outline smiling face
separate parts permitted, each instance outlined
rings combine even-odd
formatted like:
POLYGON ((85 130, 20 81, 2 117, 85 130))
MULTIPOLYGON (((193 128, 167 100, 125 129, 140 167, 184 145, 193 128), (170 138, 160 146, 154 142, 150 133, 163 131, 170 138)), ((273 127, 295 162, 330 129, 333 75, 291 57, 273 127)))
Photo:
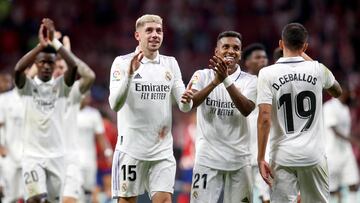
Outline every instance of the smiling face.
POLYGON ((141 50, 145 52, 154 52, 158 51, 162 43, 163 39, 163 31, 162 24, 154 22, 148 22, 138 28, 137 29, 135 33, 135 38, 138 40, 139 44, 141 50))
POLYGON ((218 40, 216 49, 215 50, 215 55, 223 59, 227 64, 230 72, 235 69, 236 65, 237 64, 238 64, 241 58, 241 42, 239 38, 235 37, 222 37, 222 38, 218 40))
POLYGON ((38 69, 37 75, 41 81, 45 82, 49 81, 52 77, 52 76, 55 66, 56 55, 53 53, 49 53, 41 52, 37 55, 36 60, 36 62, 35 63, 38 69))

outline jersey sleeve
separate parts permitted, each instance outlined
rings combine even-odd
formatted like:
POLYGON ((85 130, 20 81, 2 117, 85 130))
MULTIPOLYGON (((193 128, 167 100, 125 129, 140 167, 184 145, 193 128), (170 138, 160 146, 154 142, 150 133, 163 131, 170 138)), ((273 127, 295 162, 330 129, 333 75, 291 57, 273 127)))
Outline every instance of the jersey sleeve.
POLYGON ((320 63, 320 73, 321 73, 320 75, 323 82, 323 87, 324 89, 328 89, 334 84, 335 80, 335 78, 331 71, 324 65, 320 63))
POLYGON ((176 101, 181 111, 186 112, 190 111, 192 107, 192 100, 189 104, 185 104, 181 103, 181 99, 182 95, 185 91, 185 86, 183 82, 182 77, 179 66, 175 58, 172 58, 172 63, 174 78, 174 83, 172 87, 172 94, 176 101))
POLYGON ((72 86, 68 86, 65 82, 64 76, 63 75, 61 76, 57 79, 58 84, 59 82, 60 84, 61 91, 60 95, 66 97, 68 97, 70 92, 72 88, 72 86))
POLYGON ((199 70, 195 72, 192 77, 190 81, 192 84, 192 89, 200 91, 200 90, 204 88, 204 83, 205 75, 201 73, 203 72, 199 70))
POLYGON ((16 87, 17 91, 18 92, 20 96, 25 95, 31 95, 32 91, 31 92, 32 84, 32 80, 30 78, 26 77, 25 85, 21 88, 16 87))
POLYGON ((246 85, 246 89, 243 90, 242 94, 250 100, 255 104, 256 104, 257 92, 257 77, 251 77, 249 82, 247 86, 246 85))
POLYGON ((113 110, 117 110, 122 107, 122 106, 125 102, 128 90, 129 90, 130 84, 130 77, 127 71, 125 71, 129 68, 130 64, 130 61, 125 60, 120 56, 116 58, 115 59, 111 67, 110 75, 110 79, 109 92, 110 90, 109 101, 110 106, 113 110))
POLYGON ((273 96, 273 94, 271 90, 271 85, 268 78, 268 75, 266 75, 265 70, 266 69, 261 69, 259 73, 258 79, 257 82, 257 105, 264 103, 268 104, 272 104, 273 96))
POLYGON ((80 91, 80 82, 78 81, 76 81, 72 87, 70 92, 69 95, 69 100, 71 104, 75 104, 80 103, 82 96, 82 95, 80 91))

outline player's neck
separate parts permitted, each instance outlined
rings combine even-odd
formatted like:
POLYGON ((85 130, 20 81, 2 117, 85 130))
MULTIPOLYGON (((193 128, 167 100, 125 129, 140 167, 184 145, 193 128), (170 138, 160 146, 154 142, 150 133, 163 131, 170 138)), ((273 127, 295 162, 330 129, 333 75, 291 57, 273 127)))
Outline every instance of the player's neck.
POLYGON ((232 75, 235 71, 236 72, 238 66, 236 65, 232 67, 229 67, 228 70, 228 75, 232 75))
POLYGON ((283 51, 283 57, 300 57, 302 52, 302 50, 294 51, 284 48, 283 51))
POLYGON ((144 56, 149 59, 152 60, 154 60, 155 59, 157 55, 157 51, 144 51, 144 56))

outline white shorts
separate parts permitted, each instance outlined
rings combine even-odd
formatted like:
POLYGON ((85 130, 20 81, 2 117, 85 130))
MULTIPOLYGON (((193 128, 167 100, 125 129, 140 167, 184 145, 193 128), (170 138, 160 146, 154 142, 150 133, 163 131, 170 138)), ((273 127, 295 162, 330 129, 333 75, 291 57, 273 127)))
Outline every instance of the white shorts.
POLYGON ((91 192, 95 189, 96 185, 96 176, 97 168, 96 163, 93 165, 86 165, 81 166, 81 172, 83 181, 82 186, 85 192, 91 192))
POLYGON ((300 190, 301 200, 302 203, 325 203, 329 202, 330 193, 329 190, 329 182, 327 162, 325 156, 323 161, 318 164, 313 166, 299 167, 288 167, 279 165, 273 162, 271 164, 272 172, 274 176, 273 182, 271 190, 271 202, 282 203, 291 203, 296 202, 298 193, 300 190))
POLYGON ((254 166, 253 164, 252 169, 252 178, 254 189, 255 189, 259 192, 258 193, 259 196, 253 198, 255 198, 260 199, 264 201, 269 201, 270 199, 270 188, 263 179, 259 171, 259 170, 258 166, 254 166))
POLYGON ((349 152, 350 153, 343 154, 343 155, 340 161, 340 159, 334 159, 333 160, 331 156, 328 157, 328 161, 330 178, 330 191, 333 192, 337 191, 341 186, 349 186, 358 184, 359 182, 358 166, 357 165, 355 156, 351 148, 349 152))
POLYGON ((3 159, 4 168, 3 166, 3 173, 5 185, 4 190, 4 197, 3 201, 6 202, 12 202, 24 196, 24 186, 22 176, 22 172, 21 163, 19 163, 8 156, 3 159))
POLYGON ((50 158, 28 157, 24 157, 22 162, 23 172, 23 180, 25 184, 25 198, 28 199, 34 196, 45 194, 47 194, 47 199, 51 202, 60 202, 61 199, 65 173, 65 163, 63 157, 50 158))
POLYGON ((251 169, 250 165, 245 166, 238 170, 232 171, 224 171, 220 170, 212 169, 208 167, 197 164, 195 164, 193 171, 193 176, 191 194, 191 203, 217 203, 224 185, 224 203, 231 203, 252 202, 252 190, 251 169))
POLYGON ((66 174, 64 188, 63 196, 66 197, 70 197, 78 200, 80 198, 83 191, 81 187, 83 183, 83 180, 82 175, 80 171, 80 167, 78 165, 74 164, 68 164, 66 168, 66 174))
POLYGON ((135 159, 126 154, 116 150, 113 157, 112 172, 112 196, 113 198, 138 196, 142 194, 147 191, 151 197, 157 192, 166 192, 173 193, 175 180, 176 166, 176 162, 174 157, 172 156, 166 159, 155 161, 144 161, 135 159))

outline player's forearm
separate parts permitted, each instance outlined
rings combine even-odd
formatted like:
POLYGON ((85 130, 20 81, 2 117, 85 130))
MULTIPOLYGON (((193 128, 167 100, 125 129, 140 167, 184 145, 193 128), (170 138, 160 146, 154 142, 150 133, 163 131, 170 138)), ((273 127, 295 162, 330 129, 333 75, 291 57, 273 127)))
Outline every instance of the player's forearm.
POLYGON ((180 85, 176 87, 173 87, 172 91, 172 95, 173 95, 178 105, 180 111, 185 112, 190 112, 193 106, 193 102, 192 100, 188 103, 183 103, 181 102, 182 98, 183 93, 184 95, 185 89, 184 85, 180 85))
POLYGON ((236 85, 232 85, 228 87, 227 90, 230 96, 236 107, 241 113, 242 115, 246 117, 254 110, 255 106, 256 105, 242 94, 239 91, 235 86, 236 85))
POLYGON ((336 98, 340 96, 342 93, 342 89, 339 83, 335 80, 334 84, 330 88, 326 90, 330 95, 336 98))
POLYGON ((201 90, 199 91, 193 89, 194 94, 193 97, 193 108, 195 108, 199 106, 200 104, 204 102, 204 101, 208 96, 216 87, 217 85, 215 83, 211 82, 211 83, 201 90))
POLYGON ((131 82, 131 78, 129 76, 125 76, 116 87, 110 87, 109 103, 112 110, 117 111, 119 111, 123 106, 126 100, 127 96, 130 86, 131 82))
POLYGON ((15 83, 18 88, 22 88, 25 84, 26 78, 25 72, 24 71, 34 63, 37 55, 42 51, 43 47, 39 44, 30 51, 19 60, 15 67, 14 77, 15 79, 15 83))
POLYGON ((94 82, 96 77, 94 71, 84 62, 80 59, 74 55, 74 57, 77 63, 77 71, 81 78, 80 83, 80 92, 83 93, 84 93, 89 90, 92 85, 94 82))
POLYGON ((270 131, 271 123, 271 105, 267 104, 260 104, 259 107, 259 111, 257 123, 258 149, 258 162, 264 160, 265 156, 267 142, 270 131))
POLYGON ((64 74, 64 80, 66 85, 68 86, 72 86, 76 78, 77 69, 77 65, 76 60, 73 54, 62 46, 61 46, 58 51, 58 53, 65 61, 68 67, 67 71, 64 74))
POLYGON ((261 119, 262 120, 258 119, 258 135, 257 133, 258 139, 258 161, 260 160, 264 160, 265 156, 267 141, 268 141, 268 137, 270 129, 270 121, 261 119))

